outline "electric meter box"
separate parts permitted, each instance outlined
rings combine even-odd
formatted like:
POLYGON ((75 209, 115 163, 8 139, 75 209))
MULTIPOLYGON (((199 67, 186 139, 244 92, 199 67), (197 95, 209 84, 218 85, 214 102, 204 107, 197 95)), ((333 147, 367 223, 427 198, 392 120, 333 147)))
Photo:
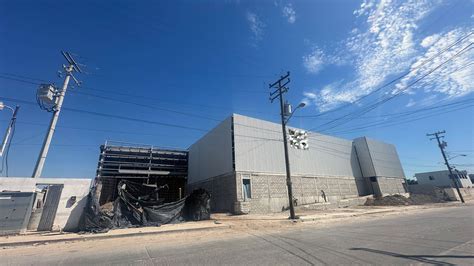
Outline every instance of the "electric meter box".
POLYGON ((56 90, 54 86, 50 84, 42 84, 39 89, 38 92, 38 96, 40 100, 47 104, 55 104, 55 92, 56 90))

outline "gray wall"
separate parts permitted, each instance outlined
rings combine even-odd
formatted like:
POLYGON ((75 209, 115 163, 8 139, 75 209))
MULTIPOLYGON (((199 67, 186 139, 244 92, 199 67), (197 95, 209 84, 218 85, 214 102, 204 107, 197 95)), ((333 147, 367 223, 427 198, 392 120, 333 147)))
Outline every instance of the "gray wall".
MULTIPOLYGON (((282 139, 281 125, 270 122, 234 114, 235 163, 236 171, 243 171, 261 173, 285 174, 284 150, 282 139)), ((292 175, 302 175, 336 177, 362 177, 359 167, 355 151, 352 146, 352 141, 315 133, 311 133, 309 137, 309 150, 299 150, 289 147, 289 152, 292 175)))
POLYGON ((76 228, 78 224, 86 203, 87 197, 92 180, 90 179, 80 179, 58 178, 36 178, 36 179, 29 177, 20 178, 6 177, 2 177, 0 180, 0 191, 8 190, 10 191, 31 192, 35 192, 37 184, 62 184, 64 185, 53 226, 53 230, 72 230, 76 228), (69 204, 69 200, 72 196, 76 196, 76 201, 73 205, 69 204))
POLYGON ((371 139, 364 137, 354 139, 354 146, 356 147, 362 172, 365 177, 378 176, 397 178, 405 178, 405 176, 398 154, 394 145, 371 139))
POLYGON ((233 171, 232 154, 232 137, 231 133, 232 117, 229 117, 218 125, 195 143, 189 147, 188 170, 188 184, 190 184, 208 179, 209 178, 228 173, 233 171))
POLYGON ((211 195, 211 212, 234 212, 234 204, 236 201, 236 182, 235 173, 229 173, 227 174, 218 176, 192 183, 187 185, 187 191, 190 192, 195 189, 202 188, 206 189, 211 195))

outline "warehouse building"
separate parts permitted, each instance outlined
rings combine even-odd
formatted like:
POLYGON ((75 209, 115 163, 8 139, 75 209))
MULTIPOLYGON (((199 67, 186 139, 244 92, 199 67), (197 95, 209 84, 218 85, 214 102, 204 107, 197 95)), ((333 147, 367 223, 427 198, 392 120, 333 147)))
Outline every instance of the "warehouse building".
MULTIPOLYGON (((227 211, 237 213, 264 213, 281 211, 288 207, 288 202, 281 125, 275 123, 235 114, 222 122, 195 143, 189 147, 187 191, 201 187, 211 192, 212 197, 211 206, 214 211, 227 211)), ((322 202, 333 202, 373 194, 377 196, 407 192, 404 185, 405 176, 396 150, 393 145, 363 137, 350 140, 309 132, 309 150, 289 149, 293 188, 293 194, 298 204, 306 204, 322 202)))

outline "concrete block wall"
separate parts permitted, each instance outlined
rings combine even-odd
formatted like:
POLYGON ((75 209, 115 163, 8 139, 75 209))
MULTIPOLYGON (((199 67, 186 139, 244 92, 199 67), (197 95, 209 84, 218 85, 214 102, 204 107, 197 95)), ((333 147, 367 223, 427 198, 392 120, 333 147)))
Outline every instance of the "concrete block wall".
POLYGON ((191 184, 187 184, 186 189, 188 195, 195 189, 202 188, 208 191, 211 195, 211 212, 234 212, 234 205, 236 201, 236 181, 234 173, 227 173, 229 174, 222 175, 197 182, 191 184))
MULTIPOLYGON (((247 199, 250 213, 260 213, 279 212, 288 207, 288 198, 286 180, 286 176, 282 175, 254 174, 242 173, 237 173, 237 201, 244 201, 242 190, 242 176, 250 177, 251 183, 251 191, 252 195, 251 199, 247 199)), ((328 202, 335 202, 343 199, 359 197, 358 191, 354 177, 320 177, 292 176, 293 191, 293 195, 299 205, 309 204, 313 203, 324 202, 321 190, 323 190, 326 196, 328 202)), ((234 211, 239 212, 239 210, 234 211)))
POLYGON ((407 192, 403 184, 405 179, 401 178, 400 178, 378 177, 377 179, 380 190, 383 196, 387 195, 400 194, 407 193, 407 192))
MULTIPOLYGON (((443 188, 443 190, 447 195, 449 199, 449 200, 456 201, 460 201, 460 198, 455 188, 443 188)), ((470 200, 474 198, 474 188, 459 188, 460 191, 465 201, 466 200, 470 200)))

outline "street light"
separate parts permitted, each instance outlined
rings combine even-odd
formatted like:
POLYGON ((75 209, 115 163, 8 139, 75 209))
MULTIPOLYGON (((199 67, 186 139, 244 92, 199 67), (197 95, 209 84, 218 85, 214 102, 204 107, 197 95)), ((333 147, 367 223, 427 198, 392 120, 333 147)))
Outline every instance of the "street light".
POLYGON ((303 101, 292 111, 291 112, 291 107, 292 106, 287 103, 287 108, 282 109, 282 117, 283 137, 285 156, 285 160, 287 176, 287 182, 289 201, 290 215, 290 219, 294 219, 299 218, 295 215, 292 189, 291 174, 290 169, 290 165, 288 147, 287 130, 286 126, 288 123, 290 119, 297 109, 302 108, 306 105, 303 101), (285 111, 286 110, 290 112, 285 112, 285 111))
MULTIPOLYGON (((281 122, 283 137, 284 151, 285 157, 286 175, 286 179, 288 191, 288 196, 290 212, 290 219, 296 219, 294 208, 292 192, 292 185, 291 178, 290 165, 288 151, 288 142, 287 137, 286 126, 289 120, 294 112, 291 112, 291 106, 287 103, 284 100, 283 94, 289 90, 288 85, 290 81, 290 74, 288 71, 285 75, 280 77, 277 81, 272 84, 268 84, 270 89, 276 89, 270 93, 270 98, 269 98, 272 103, 278 98, 279 99, 280 109, 281 122)), ((307 104, 304 103, 300 103, 295 110, 303 107, 307 104)))
POLYGON ((19 105, 14 108, 4 104, 3 102, 0 102, 0 111, 5 109, 6 108, 11 110, 12 112, 12 116, 10 120, 10 122, 8 126, 2 142, 2 145, 0 151, 0 156, 3 156, 3 154, 7 145, 11 133, 15 125, 16 117, 17 114, 19 109, 19 105))
MULTIPOLYGON (((293 115, 297 109, 302 108, 306 106, 306 103, 302 102, 292 111, 291 112, 291 108, 289 108, 290 110, 289 115, 286 119, 285 124, 287 124, 288 123, 290 119, 293 115)), ((287 104, 287 105, 291 107, 291 105, 287 104)), ((286 115, 288 115, 287 113, 286 115)))
POLYGON ((13 112, 14 112, 14 108, 10 107, 11 106, 6 105, 2 102, 0 102, 0 111, 1 111, 5 108, 9 109, 13 112))
MULTIPOLYGON (((13 138, 14 130, 15 129, 16 115, 21 107, 17 105, 15 108, 14 108, 10 106, 6 105, 2 102, 0 102, 0 111, 1 111, 6 108, 11 110, 12 112, 12 117, 5 133, 5 135, 3 138, 2 145, 0 149, 0 157, 2 157, 6 147, 7 147, 8 140, 10 137, 13 138)), ((6 172, 6 176, 8 176, 8 161, 6 161, 7 163, 6 172)), ((6 157, 2 159, 7 160, 8 152, 8 150, 7 149, 6 157)), ((10 141, 11 143, 11 138, 10 141)))

